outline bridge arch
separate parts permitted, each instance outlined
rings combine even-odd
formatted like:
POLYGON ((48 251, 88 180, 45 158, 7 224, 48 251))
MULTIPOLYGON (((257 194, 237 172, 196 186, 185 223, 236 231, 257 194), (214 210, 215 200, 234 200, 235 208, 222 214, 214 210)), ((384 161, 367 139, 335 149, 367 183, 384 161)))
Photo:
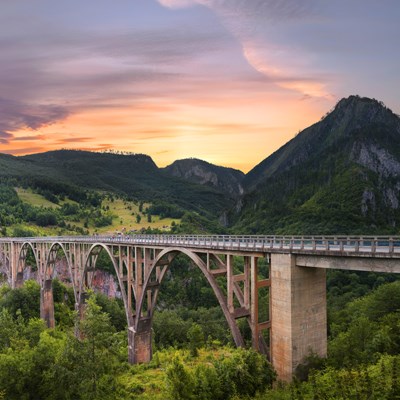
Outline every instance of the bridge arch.
POLYGON ((71 280, 72 285, 74 293, 75 299, 76 301, 76 296, 77 290, 73 274, 72 267, 72 261, 70 257, 69 253, 66 248, 65 245, 60 242, 55 242, 50 245, 48 252, 44 268, 44 273, 42 277, 42 283, 48 281, 48 280, 53 281, 54 277, 55 264, 58 258, 59 251, 61 250, 67 263, 68 273, 71 280))
POLYGON ((78 307, 82 306, 84 302, 85 287, 91 287, 91 278, 88 279, 87 273, 91 270, 95 271, 99 253, 104 249, 107 253, 115 271, 118 282, 120 288, 126 316, 128 326, 131 326, 133 322, 133 318, 131 308, 129 307, 127 295, 124 284, 116 258, 116 257, 113 253, 112 246, 107 245, 103 243, 94 243, 89 249, 85 258, 84 265, 80 281, 80 285, 77 294, 77 303, 78 307))
POLYGON ((15 278, 15 286, 20 288, 23 284, 24 276, 23 278, 24 271, 27 267, 26 260, 29 249, 32 251, 35 261, 38 274, 40 274, 40 266, 38 254, 37 250, 30 241, 25 241, 22 245, 19 251, 18 258, 16 273, 15 278))
POLYGON ((9 248, 7 248, 7 244, 1 243, 0 246, 0 280, 3 279, 8 282, 11 287, 13 278, 12 273, 12 267, 10 258, 9 253, 9 248))
POLYGON ((134 355, 132 353, 133 362, 143 362, 150 361, 152 353, 151 348, 151 333, 153 313, 155 308, 160 287, 166 273, 170 267, 173 259, 179 254, 184 254, 198 267, 207 280, 213 291, 223 312, 237 347, 244 347, 245 343, 241 333, 234 317, 229 310, 225 296, 215 278, 207 267, 206 263, 202 260, 200 256, 193 251, 182 247, 173 247, 164 249, 158 253, 152 263, 150 268, 145 275, 140 297, 137 300, 135 323, 133 329, 133 335, 138 337, 138 340, 134 337, 132 346, 134 355), (146 300, 147 302, 147 315, 143 317, 142 313, 146 300), (163 264, 162 268, 160 268, 161 262, 169 255, 171 256, 163 264), (149 301, 148 292, 150 289, 152 293, 149 301), (147 349, 142 347, 144 342, 147 346, 147 349), (151 281, 156 273, 156 280, 151 281))
MULTIPOLYGON (((68 255, 68 253, 64 245, 60 242, 55 242, 53 243, 52 243, 48 251, 48 253, 45 268, 45 277, 49 276, 48 274, 51 265, 56 259, 57 254, 59 250, 63 250, 62 251, 67 262, 68 269, 72 280, 72 276, 71 261, 68 255)), ((53 278, 54 269, 53 269, 50 274, 49 280, 50 279, 54 279, 53 278)))

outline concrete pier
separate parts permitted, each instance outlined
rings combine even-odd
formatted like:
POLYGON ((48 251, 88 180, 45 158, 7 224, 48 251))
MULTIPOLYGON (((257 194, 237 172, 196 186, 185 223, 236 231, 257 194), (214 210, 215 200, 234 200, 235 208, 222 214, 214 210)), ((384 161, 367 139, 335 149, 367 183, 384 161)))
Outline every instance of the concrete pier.
POLYGON ((271 338, 272 363, 277 372, 279 379, 290 381, 297 366, 304 361, 304 358, 312 352, 322 357, 327 355, 327 327, 326 304, 326 273, 324 269, 296 267, 296 256, 291 254, 271 254, 271 338))
POLYGON ((152 338, 151 319, 146 319, 138 325, 138 330, 135 332, 133 327, 129 328, 128 333, 128 357, 130 362, 135 364, 140 363, 146 363, 151 361, 152 357, 152 338))
POLYGON ((40 310, 40 316, 46 323, 47 327, 51 328, 55 327, 54 304, 52 285, 52 281, 47 279, 41 289, 40 310))

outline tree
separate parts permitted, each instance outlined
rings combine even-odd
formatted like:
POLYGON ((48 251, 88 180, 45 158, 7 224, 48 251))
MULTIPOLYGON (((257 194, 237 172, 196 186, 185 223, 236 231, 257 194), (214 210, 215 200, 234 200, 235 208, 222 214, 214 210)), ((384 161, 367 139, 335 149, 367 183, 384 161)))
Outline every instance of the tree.
POLYGON ((175 311, 171 310, 164 310, 166 311, 155 312, 153 319, 153 325, 155 333, 155 343, 158 348, 163 347, 175 346, 180 347, 187 343, 187 334, 190 327, 190 321, 184 321, 175 311))
POLYGON ((136 214, 136 221, 139 225, 141 221, 141 217, 140 214, 136 214))
POLYGON ((202 328, 199 324, 195 323, 193 323, 189 330, 187 334, 187 337, 189 341, 189 348, 191 356, 196 357, 198 356, 198 349, 204 346, 204 332, 202 328))
POLYGON ((19 327, 16 321, 12 317, 9 311, 5 308, 3 308, 0 313, 0 351, 10 347, 11 342, 12 338, 17 338, 19 335, 19 327))
POLYGON ((166 369, 166 376, 167 392, 171 400, 187 400, 194 399, 193 388, 193 378, 190 372, 185 367, 179 359, 178 357, 175 357, 172 362, 170 366, 166 369))
POLYGON ((254 397, 258 390, 260 393, 271 386, 277 376, 272 367, 264 356, 251 349, 249 350, 239 348, 234 351, 233 356, 229 357, 217 362, 215 366, 218 375, 223 383, 222 388, 225 398, 235 395, 244 396, 249 396, 254 397))
POLYGON ((92 293, 87 302, 87 307, 85 313, 85 317, 80 323, 80 330, 84 338, 83 345, 82 354, 85 354, 85 366, 90 376, 90 383, 87 387, 87 399, 107 398, 110 389, 113 385, 101 385, 105 376, 111 367, 110 362, 110 355, 114 350, 115 344, 113 340, 113 334, 115 330, 110 321, 110 316, 102 311, 100 306, 96 303, 96 298, 92 293))
POLYGON ((194 372, 194 398, 204 400, 221 400, 225 399, 224 395, 221 388, 221 383, 217 374, 216 370, 212 365, 211 367, 203 364, 199 364, 196 368, 194 372))
POLYGON ((12 290, 8 290, 0 299, 0 308, 4 307, 8 309, 11 315, 15 317, 19 309, 19 312, 25 320, 35 317, 39 317, 40 305, 40 286, 37 282, 32 280, 24 281, 24 285, 20 288, 12 290))

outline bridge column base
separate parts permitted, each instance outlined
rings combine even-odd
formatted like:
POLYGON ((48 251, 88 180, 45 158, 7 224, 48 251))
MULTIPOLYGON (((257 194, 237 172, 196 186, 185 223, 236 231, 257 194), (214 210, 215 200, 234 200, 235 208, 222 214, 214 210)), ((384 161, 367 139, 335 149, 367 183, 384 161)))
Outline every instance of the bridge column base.
POLYGON ((272 363, 278 374, 278 380, 291 381, 296 368, 312 352, 322 357, 326 357, 327 351, 326 285, 326 272, 322 269, 300 267, 296 266, 296 256, 289 254, 271 254, 271 339, 272 363))
POLYGON ((23 272, 18 272, 16 275, 16 279, 14 284, 14 288, 20 288, 22 287, 24 283, 24 279, 23 272))
POLYGON ((48 328, 55 328, 54 303, 52 285, 52 280, 46 280, 43 287, 41 288, 40 309, 40 317, 45 321, 48 328))
POLYGON ((152 357, 152 333, 151 329, 141 329, 135 332, 134 327, 128 327, 128 359, 129 363, 134 364, 147 363, 151 361, 152 357))

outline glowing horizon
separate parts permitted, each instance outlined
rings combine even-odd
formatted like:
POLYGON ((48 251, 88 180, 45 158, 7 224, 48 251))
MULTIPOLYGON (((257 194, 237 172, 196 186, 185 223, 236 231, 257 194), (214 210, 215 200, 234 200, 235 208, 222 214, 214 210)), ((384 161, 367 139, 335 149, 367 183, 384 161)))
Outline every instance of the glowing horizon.
POLYGON ((355 94, 380 99, 395 112, 400 112, 399 85, 400 55, 393 51, 399 33, 400 4, 395 0, 387 0, 385 8, 370 0, 338 1, 334 3, 321 3, 315 0, 253 0, 250 4, 237 0, 139 0, 116 3, 109 0, 72 1, 55 4, 50 0, 32 0, 3 4, 0 19, 2 73, 0 77, 0 153, 22 155, 60 149, 110 150, 149 154, 160 168, 182 158, 198 158, 216 164, 248 171, 289 140, 299 131, 318 121, 340 98, 355 94))

